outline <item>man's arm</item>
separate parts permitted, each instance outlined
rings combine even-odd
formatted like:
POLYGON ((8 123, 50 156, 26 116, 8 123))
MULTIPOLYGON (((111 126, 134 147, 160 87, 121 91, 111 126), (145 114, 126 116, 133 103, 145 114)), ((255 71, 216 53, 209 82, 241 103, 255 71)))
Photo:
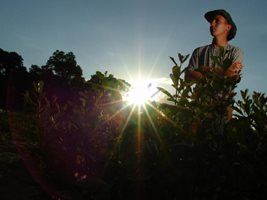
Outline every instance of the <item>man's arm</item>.
POLYGON ((240 48, 236 48, 234 52, 233 53, 233 62, 231 66, 226 70, 225 75, 226 76, 228 77, 239 76, 240 73, 243 68, 243 56, 244 58, 242 50, 240 48))
POLYGON ((195 49, 192 54, 191 58, 190 58, 188 66, 185 71, 185 80, 188 81, 196 81, 202 78, 203 76, 203 74, 202 73, 195 70, 196 69, 198 68, 198 49, 195 49))
POLYGON ((187 69, 185 72, 185 80, 188 81, 196 81, 202 78, 203 78, 203 74, 200 72, 196 71, 192 69, 187 69))
POLYGON ((243 67, 242 63, 238 62, 235 62, 226 70, 225 75, 226 76, 228 77, 239 76, 240 73, 243 67))

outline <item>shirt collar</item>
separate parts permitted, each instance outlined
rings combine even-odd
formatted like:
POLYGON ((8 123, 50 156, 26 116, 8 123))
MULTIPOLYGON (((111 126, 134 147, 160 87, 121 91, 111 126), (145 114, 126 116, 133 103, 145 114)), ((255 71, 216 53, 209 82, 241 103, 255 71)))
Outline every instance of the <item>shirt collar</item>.
MULTIPOLYGON (((219 49, 219 46, 217 46, 213 43, 212 42, 211 47, 214 49, 219 49)), ((229 42, 227 45, 223 46, 224 49, 228 49, 230 45, 229 42)))

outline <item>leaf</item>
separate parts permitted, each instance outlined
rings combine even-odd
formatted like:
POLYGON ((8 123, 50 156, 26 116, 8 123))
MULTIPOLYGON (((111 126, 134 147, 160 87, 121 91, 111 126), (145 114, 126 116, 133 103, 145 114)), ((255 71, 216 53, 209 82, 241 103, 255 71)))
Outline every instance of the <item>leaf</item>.
POLYGON ((104 73, 103 75, 100 71, 96 71, 96 75, 100 78, 101 76, 101 78, 104 77, 104 73))
POLYGON ((189 58, 190 54, 187 54, 183 60, 182 64, 184 62, 189 58))
POLYGON ((184 56, 179 53, 178 52, 178 57, 180 62, 183 63, 184 56))
POLYGON ((160 87, 157 87, 157 89, 171 98, 173 98, 173 96, 166 90, 160 87))
POLYGON ((232 62, 232 60, 228 58, 226 58, 223 62, 223 66, 222 66, 224 70, 226 70, 231 66, 232 62))
POLYGON ((244 100, 245 100, 249 97, 247 97, 248 89, 244 90, 246 91, 241 90, 241 95, 244 100))
POLYGON ((172 71, 175 77, 178 78, 180 75, 180 67, 178 66, 174 66, 172 69, 172 71))
POLYGON ((174 98, 167 98, 168 101, 174 101, 174 98))
POLYGON ((242 110, 235 106, 231 107, 237 112, 242 115, 243 115, 243 114, 242 110))
POLYGON ((178 65, 174 59, 175 58, 171 57, 170 58, 174 63, 177 67, 178 65))
POLYGON ((178 79, 176 78, 177 77, 172 74, 170 74, 170 78, 172 79, 173 83, 173 84, 176 88, 178 84, 178 79))

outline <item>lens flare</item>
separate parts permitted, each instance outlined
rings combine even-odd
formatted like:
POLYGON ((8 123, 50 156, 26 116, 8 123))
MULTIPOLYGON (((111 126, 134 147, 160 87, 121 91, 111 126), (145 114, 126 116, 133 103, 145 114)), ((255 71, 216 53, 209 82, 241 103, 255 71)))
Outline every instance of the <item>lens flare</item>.
POLYGON ((138 105, 143 105, 147 102, 150 101, 156 101, 158 97, 157 95, 158 91, 156 83, 152 80, 136 80, 131 82, 131 88, 129 88, 129 91, 124 95, 123 96, 123 100, 127 102, 127 104, 138 105))

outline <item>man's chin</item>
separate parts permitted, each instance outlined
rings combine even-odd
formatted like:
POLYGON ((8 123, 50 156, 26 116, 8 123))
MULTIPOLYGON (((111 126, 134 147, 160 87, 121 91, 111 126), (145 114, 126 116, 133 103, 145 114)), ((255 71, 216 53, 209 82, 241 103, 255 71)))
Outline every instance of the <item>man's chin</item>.
POLYGON ((214 34, 211 30, 210 32, 211 36, 214 37, 216 36, 214 34))

